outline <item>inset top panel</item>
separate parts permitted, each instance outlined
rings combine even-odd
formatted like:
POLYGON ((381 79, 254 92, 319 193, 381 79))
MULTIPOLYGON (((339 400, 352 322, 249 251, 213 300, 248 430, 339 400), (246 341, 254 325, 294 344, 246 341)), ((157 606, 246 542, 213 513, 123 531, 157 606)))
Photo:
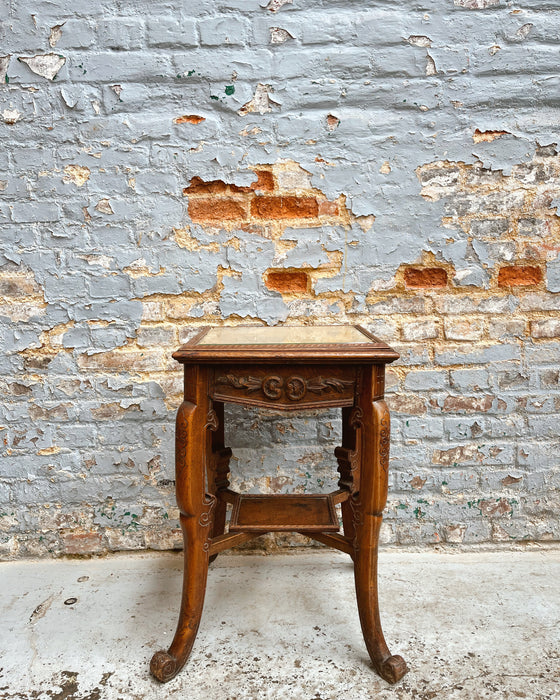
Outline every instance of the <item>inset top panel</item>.
POLYGON ((373 339, 355 326, 285 326, 281 327, 231 327, 213 328, 199 341, 199 345, 252 345, 319 344, 373 343, 373 339))
POLYGON ((267 363, 322 362, 326 360, 345 363, 359 361, 383 363, 395 361, 399 357, 398 353, 360 326, 341 325, 331 326, 283 326, 279 327, 245 326, 210 328, 204 329, 173 354, 174 359, 184 364, 197 363, 252 362, 267 363))

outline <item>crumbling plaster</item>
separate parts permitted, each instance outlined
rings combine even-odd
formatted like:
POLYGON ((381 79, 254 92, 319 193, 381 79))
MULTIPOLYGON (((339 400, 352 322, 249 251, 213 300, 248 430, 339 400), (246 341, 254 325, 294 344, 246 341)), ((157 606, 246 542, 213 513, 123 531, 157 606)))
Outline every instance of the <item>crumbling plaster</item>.
MULTIPOLYGON (((86 550, 151 546, 173 507, 171 413, 179 400, 180 382, 169 352, 204 323, 361 322, 399 347, 404 359, 393 371, 394 404, 404 416, 422 414, 426 394, 410 394, 413 371, 432 371, 436 389, 454 394, 479 392, 481 383, 449 384, 449 372, 488 372, 490 404, 459 404, 455 411, 500 411, 501 371, 528 377, 516 396, 506 397, 510 425, 524 424, 501 449, 504 470, 524 467, 518 439, 535 440, 535 451, 544 450, 553 403, 540 428, 523 414, 532 393, 546 405, 553 370, 560 275, 558 207, 559 195, 557 42, 560 32, 560 13, 548 0, 357 4, 308 2, 202 2, 173 6, 165 2, 106 4, 39 2, 32 12, 22 0, 12 0, 0 10, 0 129, 5 147, 0 154, 1 372, 6 398, 0 417, 5 447, 1 499, 6 555, 69 550, 59 532, 86 550), (333 219, 285 219, 276 224, 194 221, 186 191, 195 179, 249 189, 259 168, 273 173, 279 193, 339 204, 333 219), (267 275, 280 268, 303 270, 310 282, 300 294, 271 289, 267 275), (408 267, 443 270, 444 284, 425 290, 406 283, 408 267), (24 509, 31 504, 75 514, 60 526, 24 509), (45 530, 49 545, 29 544, 35 530, 45 530), (106 513, 121 513, 114 529, 106 513), (72 530, 83 518, 81 538, 72 530), (32 433, 17 437, 28 422, 32 433)), ((338 435, 312 416, 278 430, 272 418, 233 416, 239 429, 254 426, 264 446, 271 430, 300 432, 296 463, 311 466, 291 475, 288 464, 241 443, 245 488, 306 488, 314 468, 323 484, 329 469, 318 466, 338 435)), ((459 439, 436 412, 446 406, 443 393, 429 409, 434 431, 394 421, 396 483, 411 465, 446 464, 444 439, 459 439)), ((467 528, 439 487, 432 487, 435 510, 418 539, 430 543, 437 520, 449 528, 448 541, 462 541, 467 528)), ((524 529, 535 537, 557 537, 537 507, 518 514, 499 487, 484 487, 480 470, 467 466, 481 500, 506 498, 507 514, 541 523, 524 529)), ((485 451, 462 445, 458 462, 477 465, 485 451)), ((508 539, 489 526, 478 529, 477 541, 508 539)), ((543 495, 555 484, 557 464, 542 482, 543 495)), ((399 541, 396 524, 387 530, 387 541, 399 541)), ((498 467, 487 453, 490 472, 498 467)), ((175 533, 163 544, 176 545, 175 533)))

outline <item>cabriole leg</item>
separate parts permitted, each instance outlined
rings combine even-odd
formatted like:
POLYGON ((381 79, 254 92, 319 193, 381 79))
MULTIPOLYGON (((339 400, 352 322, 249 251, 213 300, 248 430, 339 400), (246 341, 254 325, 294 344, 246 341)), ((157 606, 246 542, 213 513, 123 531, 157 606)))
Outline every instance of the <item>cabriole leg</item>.
POLYGON ((158 651, 151 660, 150 671, 161 682, 169 681, 179 672, 187 660, 195 640, 201 617, 205 595, 209 558, 209 541, 212 535, 214 510, 216 503, 216 497, 206 493, 206 457, 210 441, 207 429, 209 405, 205 395, 205 384, 198 368, 186 368, 185 387, 192 387, 190 392, 194 401, 185 400, 179 408, 176 424, 176 490, 184 542, 184 572, 181 605, 176 632, 168 651, 158 651), (187 373, 193 374, 188 385, 187 373))
POLYGON ((372 385, 367 381, 360 397, 362 428, 360 478, 360 489, 357 495, 350 500, 354 515, 354 523, 356 535, 354 565, 357 600, 361 625, 367 649, 377 673, 389 683, 395 683, 403 677, 408 670, 404 659, 400 656, 391 654, 384 639, 379 612, 377 580, 377 561, 379 534, 382 521, 382 514, 387 498, 390 418, 388 409, 384 401, 373 401, 367 385, 372 385))

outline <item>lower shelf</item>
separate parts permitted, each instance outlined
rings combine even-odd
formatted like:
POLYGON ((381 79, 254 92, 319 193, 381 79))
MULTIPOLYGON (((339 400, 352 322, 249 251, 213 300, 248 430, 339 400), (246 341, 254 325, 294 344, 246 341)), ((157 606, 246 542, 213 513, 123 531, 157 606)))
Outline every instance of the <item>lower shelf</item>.
POLYGON ((333 500, 331 495, 319 495, 315 494, 307 495, 251 495, 238 495, 234 502, 229 528, 229 532, 286 531, 297 531, 302 530, 322 532, 339 530, 339 524, 333 500))

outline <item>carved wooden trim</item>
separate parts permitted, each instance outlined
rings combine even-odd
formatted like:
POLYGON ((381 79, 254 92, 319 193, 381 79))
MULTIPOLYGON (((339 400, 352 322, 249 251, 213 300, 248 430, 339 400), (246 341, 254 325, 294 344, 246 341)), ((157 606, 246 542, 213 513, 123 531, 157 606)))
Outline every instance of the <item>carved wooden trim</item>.
POLYGON ((207 416, 207 421, 204 427, 205 429, 209 429, 212 431, 218 430, 219 426, 219 421, 216 412, 213 408, 209 408, 207 416))
POLYGON ((358 497, 354 496, 348 500, 350 505, 354 530, 354 538, 352 544, 355 552, 359 552, 359 545, 361 529, 363 522, 363 512, 359 494, 358 497))
POLYGON ((356 430, 363 428, 363 412, 362 408, 358 406, 353 406, 349 419, 349 423, 352 428, 356 430))
POLYGON ((187 452, 188 432, 188 407, 193 405, 188 402, 183 401, 178 410, 176 418, 175 447, 175 456, 176 468, 185 469, 187 452))
POLYGON ((234 374, 227 374, 216 377, 215 385, 225 385, 244 390, 248 394, 261 390, 266 397, 274 401, 280 399, 283 393, 290 401, 297 402, 301 401, 308 392, 320 395, 341 394, 355 386, 354 380, 346 380, 335 377, 328 377, 318 376, 308 379, 295 375, 290 376, 285 380, 277 375, 269 375, 262 378, 251 376, 240 377, 234 374))
POLYGON ((335 447, 335 454, 338 464, 338 471, 341 477, 338 482, 339 488, 347 491, 351 494, 355 493, 359 490, 360 460, 358 451, 342 447, 335 447))
POLYGON ((245 389, 249 393, 260 390, 262 385, 262 380, 256 377, 248 376, 250 377, 238 377, 233 374, 227 374, 216 378, 215 383, 218 384, 225 384, 237 389, 245 389))
POLYGON ((388 411, 386 411, 383 416, 380 422, 379 447, 379 453, 380 463, 385 473, 388 473, 389 465, 390 437, 390 416, 388 411))
POLYGON ((207 528, 205 535, 205 540, 203 545, 203 549, 205 552, 209 551, 212 537, 212 530, 211 526, 214 519, 213 515, 217 502, 217 498, 213 495, 205 493, 203 500, 203 511, 199 514, 198 524, 202 527, 207 528))

